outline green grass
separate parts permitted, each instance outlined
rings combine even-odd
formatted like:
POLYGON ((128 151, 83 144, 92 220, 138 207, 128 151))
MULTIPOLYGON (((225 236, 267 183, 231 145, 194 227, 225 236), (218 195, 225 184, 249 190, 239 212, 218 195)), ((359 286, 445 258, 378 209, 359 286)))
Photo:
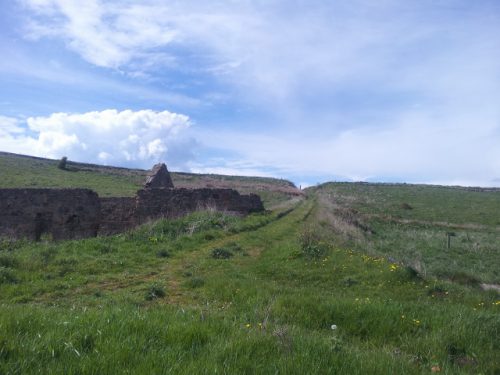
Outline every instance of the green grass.
POLYGON ((311 198, 291 210, 250 216, 243 219, 216 213, 197 213, 175 221, 160 221, 118 236, 56 243, 2 242, 0 262, 13 280, 0 283, 0 373, 103 374, 128 373, 140 374, 161 373, 190 374, 413 374, 430 373, 432 367, 439 366, 441 373, 495 374, 500 371, 499 355, 500 305, 498 295, 479 291, 473 287, 431 278, 421 280, 385 258, 333 245, 327 229, 318 224, 319 202, 311 198), (226 259, 212 258, 213 249, 225 249, 234 255, 226 259), (321 257, 307 255, 307 246, 323 247, 321 257), (162 251, 168 252, 168 256, 157 256, 162 251), (304 241, 304 232, 312 234, 304 241))
POLYGON ((336 228, 345 241, 339 241, 365 253, 394 258, 397 261, 419 269, 423 274, 475 283, 482 282, 500 284, 500 229, 498 212, 500 212, 500 192, 476 192, 463 189, 417 185, 370 185, 360 184, 330 183, 314 188, 314 194, 320 201, 324 226, 336 228), (450 249, 447 245, 447 233, 453 233, 450 244, 450 249))
POLYGON ((68 162, 68 170, 62 170, 57 167, 59 161, 55 160, 41 159, 36 159, 25 157, 13 156, 9 154, 2 154, 0 157, 0 171, 2 178, 0 182, 0 188, 16 188, 20 187, 35 188, 43 187, 52 188, 88 188, 94 190, 101 196, 133 196, 140 187, 145 178, 145 172, 137 170, 113 169, 99 171, 95 169, 88 167, 77 166, 73 163, 68 162))
POLYGON ((331 198, 363 213, 390 216, 401 219, 416 220, 460 224, 475 223, 488 226, 500 226, 500 191, 490 192, 476 192, 454 187, 419 185, 394 185, 372 184, 340 183, 328 183, 314 189, 330 195, 331 198), (412 208, 406 209, 402 206, 406 203, 412 208))
POLYGON ((444 277, 452 277, 461 273, 469 275, 483 282, 500 284, 500 269, 499 232, 483 230, 454 230, 455 236, 451 238, 451 245, 449 250, 447 246, 447 230, 427 225, 403 225, 395 223, 390 223, 380 220, 372 220, 368 223, 375 233, 364 247, 375 253, 393 257, 402 261, 408 265, 420 261, 428 274, 444 277))

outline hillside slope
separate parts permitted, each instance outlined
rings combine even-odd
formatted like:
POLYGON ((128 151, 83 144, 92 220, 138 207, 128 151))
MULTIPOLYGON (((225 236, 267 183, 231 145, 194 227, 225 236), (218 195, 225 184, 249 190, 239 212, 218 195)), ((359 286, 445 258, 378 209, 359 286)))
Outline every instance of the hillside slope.
MULTIPOLYGON (((0 152, 0 188, 38 187, 79 188, 89 188, 95 191, 102 197, 119 196, 133 196, 142 186, 148 171, 139 169, 132 169, 97 165, 68 161, 67 171, 56 168, 59 161, 22 155, 0 152)), ((184 173, 180 172, 171 172, 172 179, 176 187, 194 188, 208 187, 219 188, 233 188, 244 194, 253 193, 259 194, 267 207, 271 207, 296 196, 301 196, 302 192, 289 181, 279 179, 259 177, 226 176, 222 175, 184 173)))
POLYGON ((500 189, 475 189, 455 187, 396 184, 328 183, 306 190, 318 200, 318 222, 333 233, 337 243, 357 249, 371 255, 390 257, 416 269, 420 273, 472 284, 485 283, 500 284, 500 189))

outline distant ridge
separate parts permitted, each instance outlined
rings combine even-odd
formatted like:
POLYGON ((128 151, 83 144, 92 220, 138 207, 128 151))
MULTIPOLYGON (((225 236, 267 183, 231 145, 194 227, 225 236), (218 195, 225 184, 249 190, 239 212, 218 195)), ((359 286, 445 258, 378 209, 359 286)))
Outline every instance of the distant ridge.
POLYGON ((306 189, 312 189, 320 186, 324 186, 330 184, 349 184, 371 186, 392 186, 396 187, 407 186, 423 186, 431 188, 442 188, 457 189, 475 192, 500 192, 500 187, 486 187, 470 186, 450 185, 428 184, 404 183, 373 182, 355 181, 356 182, 336 181, 331 181, 320 184, 316 186, 312 186, 306 189))

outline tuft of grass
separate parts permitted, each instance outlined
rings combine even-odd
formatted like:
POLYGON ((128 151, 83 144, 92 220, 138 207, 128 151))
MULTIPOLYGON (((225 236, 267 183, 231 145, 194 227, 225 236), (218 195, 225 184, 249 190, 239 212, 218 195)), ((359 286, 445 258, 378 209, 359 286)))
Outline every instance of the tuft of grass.
POLYGON ((404 272, 408 280, 422 280, 423 278, 421 271, 416 267, 412 265, 407 265, 405 266, 404 267, 404 272))
POLYGON ((441 271, 438 275, 444 279, 448 279, 452 281, 460 284, 469 286, 476 287, 480 284, 480 280, 476 277, 466 272, 460 271, 451 272, 449 271, 441 271))
POLYGON ((53 261, 58 253, 58 248, 50 245, 39 252, 39 257, 41 258, 41 262, 45 265, 46 265, 53 261))
POLYGON ((343 278, 342 282, 346 287, 350 287, 355 285, 359 283, 357 280, 350 277, 348 277, 344 279, 343 278))
POLYGON ((303 256, 309 259, 318 259, 326 255, 328 248, 325 242, 321 240, 321 235, 317 229, 313 228, 305 227, 299 235, 299 242, 301 251, 303 256))
POLYGON ((90 353, 95 349, 96 343, 96 339, 94 335, 92 334, 84 334, 75 338, 75 348, 78 352, 83 353, 90 353))
POLYGON ((165 249, 162 249, 160 250, 156 253, 157 257, 162 258, 167 258, 171 256, 170 252, 169 251, 165 249))
POLYGON ((109 244, 97 244, 96 249, 95 247, 96 251, 97 251, 102 254, 108 254, 113 252, 116 250, 109 244))
POLYGON ((241 246, 236 242, 228 242, 224 247, 226 250, 237 253, 242 251, 243 250, 241 246))
POLYGON ((146 300, 151 301, 156 299, 165 297, 166 295, 165 289, 161 286, 157 284, 152 284, 148 289, 145 298, 146 300))
POLYGON ((211 251, 211 257, 215 259, 228 259, 232 257, 233 257, 234 254, 231 251, 224 248, 216 248, 211 251))
POLYGON ((205 285, 205 281, 203 278, 199 277, 193 277, 189 279, 188 279, 186 283, 186 286, 189 288, 194 289, 199 288, 205 285))
POLYGON ((448 295, 448 292, 444 286, 436 285, 430 288, 429 288, 427 293, 429 296, 436 297, 444 297, 448 295))
POLYGON ((15 257, 11 255, 3 254, 1 254, 0 257, 0 267, 11 268, 15 268, 19 266, 19 260, 15 257))
POLYGON ((13 271, 5 267, 1 266, 0 267, 0 285, 3 284, 14 284, 18 282, 18 280, 13 271))

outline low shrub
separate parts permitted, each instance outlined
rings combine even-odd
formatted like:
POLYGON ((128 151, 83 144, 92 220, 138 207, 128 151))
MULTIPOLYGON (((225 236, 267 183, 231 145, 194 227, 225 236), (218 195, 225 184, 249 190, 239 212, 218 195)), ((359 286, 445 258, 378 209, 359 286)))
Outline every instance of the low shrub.
POLYGON ((156 255, 158 256, 156 257, 162 258, 166 258, 170 257, 170 255, 169 251, 165 249, 162 249, 158 251, 156 255))
POLYGON ((97 249, 101 254, 106 254, 114 252, 116 250, 109 244, 100 244, 97 249))
POLYGON ((193 289, 201 287, 205 284, 205 280, 203 278, 199 277, 191 277, 186 283, 187 287, 193 289))
POLYGON ((14 274, 11 270, 4 267, 0 267, 0 285, 3 284, 14 284, 18 282, 18 280, 14 274))
POLYGON ((52 261, 56 256, 58 254, 58 250, 56 247, 50 246, 41 251, 40 252, 39 254, 41 258, 42 263, 45 265, 46 265, 52 261))
POLYGON ((305 228, 299 235, 299 242, 302 255, 307 258, 312 259, 317 259, 323 257, 326 253, 328 249, 327 244, 321 241, 321 237, 317 230, 310 228, 305 228))
POLYGON ((359 283, 357 280, 350 277, 348 277, 344 279, 343 278, 342 282, 346 287, 350 287, 359 283))
POLYGON ((234 242, 229 242, 223 247, 229 251, 234 252, 238 252, 242 251, 242 248, 238 243, 234 242))
POLYGON ((11 268, 16 268, 19 264, 18 259, 15 258, 9 255, 0 255, 0 267, 11 268))
POLYGON ((443 271, 439 272, 438 270, 438 276, 444 278, 462 285, 472 286, 475 287, 479 285, 480 284, 480 280, 474 276, 462 271, 443 271))
POLYGON ((228 259, 233 256, 233 253, 230 251, 224 248, 216 248, 212 250, 211 254, 212 258, 217 259, 228 259))
POLYGON ((419 280, 423 279, 423 276, 422 276, 420 271, 415 267, 411 265, 406 265, 404 268, 406 278, 410 280, 419 280))
POLYGON ((208 232, 203 235, 203 239, 207 241, 210 241, 215 239, 216 237, 216 235, 212 232, 208 232))
POLYGON ((165 289, 161 286, 157 284, 152 284, 149 288, 146 294, 145 299, 149 301, 165 297, 166 295, 165 289))
POLYGON ((78 337, 75 341, 75 346, 78 350, 79 352, 88 353, 92 352, 94 349, 96 344, 95 343, 95 337, 92 335, 85 334, 78 337))
POLYGON ((444 297, 448 294, 447 290, 444 287, 437 285, 429 289, 427 293, 429 296, 440 297, 444 297))

